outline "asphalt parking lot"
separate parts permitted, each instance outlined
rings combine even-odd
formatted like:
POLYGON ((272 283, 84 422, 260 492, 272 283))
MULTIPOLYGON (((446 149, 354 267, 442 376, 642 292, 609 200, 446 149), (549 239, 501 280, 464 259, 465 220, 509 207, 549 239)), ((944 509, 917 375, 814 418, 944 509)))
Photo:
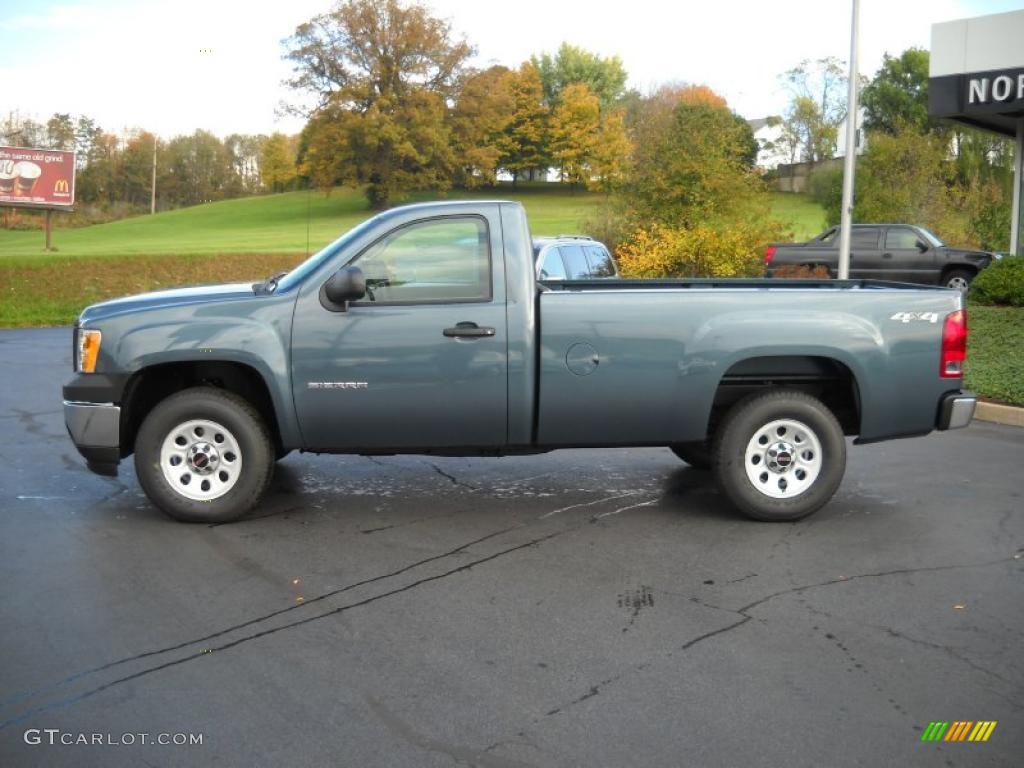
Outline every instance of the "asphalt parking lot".
POLYGON ((985 424, 927 438, 851 448, 847 478, 833 502, 809 520, 794 524, 756 524, 732 513, 704 473, 685 467, 667 449, 568 451, 533 457, 492 459, 318 457, 293 455, 282 461, 268 502, 241 523, 213 526, 175 524, 148 504, 127 461, 116 480, 88 474, 63 429, 59 387, 70 372, 68 330, 0 331, 0 580, 0 765, 451 766, 1021 766, 1024 757, 1024 430, 985 424), (921 743, 922 730, 933 720, 998 721, 987 743, 921 743), (142 734, 201 734, 201 745, 141 744, 142 734), (60 744, 99 733, 112 744, 60 744))

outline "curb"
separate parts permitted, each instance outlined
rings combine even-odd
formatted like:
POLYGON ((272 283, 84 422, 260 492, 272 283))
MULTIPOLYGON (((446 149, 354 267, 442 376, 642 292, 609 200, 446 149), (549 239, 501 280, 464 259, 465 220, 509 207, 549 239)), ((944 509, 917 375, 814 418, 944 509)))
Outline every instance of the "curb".
POLYGON ((1011 406, 988 402, 979 401, 977 404, 974 419, 989 422, 1012 426, 1024 427, 1024 408, 1011 406))

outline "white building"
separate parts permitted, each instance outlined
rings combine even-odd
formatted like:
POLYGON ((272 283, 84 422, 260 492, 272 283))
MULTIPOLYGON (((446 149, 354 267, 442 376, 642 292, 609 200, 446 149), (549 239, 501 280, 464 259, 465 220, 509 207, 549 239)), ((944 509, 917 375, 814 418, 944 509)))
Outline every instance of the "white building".
POLYGON ((770 116, 764 118, 752 119, 747 121, 751 128, 755 139, 758 143, 759 149, 756 161, 756 165, 763 170, 772 170, 782 163, 792 162, 789 151, 782 140, 783 130, 781 117, 770 116))

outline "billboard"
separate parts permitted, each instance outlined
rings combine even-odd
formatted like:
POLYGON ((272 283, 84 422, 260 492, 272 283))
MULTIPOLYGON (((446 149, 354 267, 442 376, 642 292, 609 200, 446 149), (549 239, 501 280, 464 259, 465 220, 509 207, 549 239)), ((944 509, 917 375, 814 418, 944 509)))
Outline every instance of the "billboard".
POLYGON ((21 205, 29 207, 71 207, 74 202, 75 168, 75 152, 19 147, 0 146, 0 205, 21 205))

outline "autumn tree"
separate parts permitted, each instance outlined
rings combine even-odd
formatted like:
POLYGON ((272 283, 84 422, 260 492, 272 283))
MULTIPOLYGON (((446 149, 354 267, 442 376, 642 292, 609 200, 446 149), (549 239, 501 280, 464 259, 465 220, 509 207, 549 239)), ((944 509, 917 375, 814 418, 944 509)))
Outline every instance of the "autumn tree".
POLYGON ((264 188, 272 192, 282 192, 289 188, 295 181, 297 172, 288 137, 278 131, 261 140, 259 148, 259 177, 264 188))
POLYGON ((607 58, 563 42, 555 56, 546 53, 531 58, 531 62, 537 69, 542 82, 545 101, 550 107, 555 107, 561 99, 563 90, 572 84, 584 84, 596 96, 603 108, 609 107, 622 97, 627 77, 626 72, 620 59, 615 55, 607 58))
POLYGON ((531 62, 525 62, 513 75, 510 80, 512 112, 501 141, 501 166, 512 174, 514 186, 522 174, 544 166, 548 163, 547 142, 550 111, 544 102, 542 84, 539 71, 531 62))
POLYGON ((324 189, 340 182, 366 184, 370 204, 378 208, 414 188, 442 188, 450 182, 452 158, 446 118, 447 101, 454 98, 463 66, 473 49, 463 40, 454 38, 449 23, 430 15, 422 5, 405 5, 397 0, 340 0, 332 10, 300 25, 286 43, 295 74, 287 84, 312 99, 304 165, 309 176, 324 189))
POLYGON ((598 137, 600 106, 598 99, 584 83, 572 83, 562 91, 558 104, 552 113, 550 139, 550 147, 553 160, 559 167, 562 179, 574 187, 589 180, 590 164, 598 137))
POLYGON ((473 187, 482 184, 493 185, 507 148, 507 133, 515 116, 514 81, 517 75, 503 66, 496 66, 474 73, 467 77, 458 95, 452 114, 452 134, 456 171, 456 181, 466 187, 473 187))
POLYGON ((591 176, 588 180, 588 186, 609 194, 623 183, 629 168, 633 147, 625 122, 626 114, 623 108, 608 108, 601 113, 595 144, 591 151, 590 160, 591 176))

